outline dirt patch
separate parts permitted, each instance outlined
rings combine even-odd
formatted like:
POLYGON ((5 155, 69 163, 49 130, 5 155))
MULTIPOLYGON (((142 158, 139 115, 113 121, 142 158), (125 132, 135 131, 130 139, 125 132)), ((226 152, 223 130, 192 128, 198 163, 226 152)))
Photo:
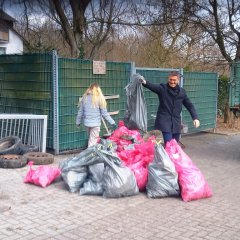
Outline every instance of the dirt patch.
POLYGON ((224 123, 224 118, 217 118, 217 125, 215 131, 215 133, 224 134, 230 134, 228 135, 240 133, 240 118, 238 117, 239 118, 235 118, 230 122, 232 123, 224 123))

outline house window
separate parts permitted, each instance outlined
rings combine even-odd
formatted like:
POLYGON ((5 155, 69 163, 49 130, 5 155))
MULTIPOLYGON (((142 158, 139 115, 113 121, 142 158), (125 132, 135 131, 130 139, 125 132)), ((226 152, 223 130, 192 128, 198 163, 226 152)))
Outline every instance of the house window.
POLYGON ((0 47, 0 55, 6 54, 6 48, 4 47, 0 47))
POLYGON ((9 34, 8 30, 0 29, 0 42, 8 42, 9 40, 9 34))

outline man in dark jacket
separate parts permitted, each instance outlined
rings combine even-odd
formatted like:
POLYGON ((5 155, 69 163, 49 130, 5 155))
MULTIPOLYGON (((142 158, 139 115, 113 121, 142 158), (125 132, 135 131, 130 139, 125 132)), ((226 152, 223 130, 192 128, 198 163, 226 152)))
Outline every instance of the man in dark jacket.
POLYGON ((170 140, 174 138, 178 142, 180 137, 181 127, 181 117, 182 105, 184 105, 189 112, 193 120, 193 124, 196 128, 200 126, 200 122, 199 122, 197 113, 194 106, 188 97, 185 90, 179 86, 179 79, 180 77, 178 72, 171 72, 169 76, 168 75, 168 80, 167 84, 153 84, 145 80, 143 76, 141 76, 142 85, 158 95, 159 101, 159 105, 155 122, 155 129, 162 131, 163 137, 165 143, 170 140))

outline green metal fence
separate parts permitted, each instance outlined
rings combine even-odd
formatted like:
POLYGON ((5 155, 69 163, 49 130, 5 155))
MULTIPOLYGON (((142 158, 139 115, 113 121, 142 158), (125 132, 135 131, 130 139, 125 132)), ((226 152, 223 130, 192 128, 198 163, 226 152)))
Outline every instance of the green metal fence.
MULTIPOLYGON (((122 120, 125 114, 126 106, 126 97, 124 88, 129 82, 133 72, 139 73, 149 80, 154 83, 166 83, 169 71, 176 70, 182 73, 182 69, 163 69, 135 68, 133 63, 111 62, 106 62, 106 74, 93 74, 93 61, 87 60, 60 58, 54 50, 53 52, 41 54, 5 55, 0 55, 0 113, 16 113, 48 115, 47 148, 52 149, 56 153, 82 148, 86 146, 87 142, 87 136, 84 127, 76 128, 75 121, 78 109, 78 101, 91 83, 96 82, 100 84, 103 92, 107 99, 107 107, 112 116, 117 121, 122 120)), ((196 107, 200 117, 201 127, 198 131, 216 127, 217 87, 217 75, 214 73, 194 73, 184 72, 184 79, 181 83, 196 107)), ((158 97, 145 88, 145 96, 148 108, 148 130, 153 130, 155 118, 158 106, 158 97)), ((184 109, 183 114, 183 120, 189 127, 190 132, 194 132, 189 114, 184 109)), ((101 134, 105 133, 102 125, 101 134)))
MULTIPOLYGON (((107 99, 107 107, 108 111, 116 122, 117 122, 124 117, 126 105, 126 100, 124 88, 128 83, 131 75, 131 63, 110 62, 106 62, 106 74, 93 74, 93 62, 89 60, 59 58, 58 65, 59 72, 58 76, 59 80, 59 150, 63 151, 85 147, 87 143, 87 138, 86 131, 82 125, 80 129, 76 128, 75 122, 78 109, 78 100, 92 83, 96 82, 100 85, 103 92, 107 99)), ((102 123, 101 134, 105 131, 102 123)))
POLYGON ((52 123, 53 119, 52 98, 52 54, 36 54, 14 55, 0 55, 0 113, 16 113, 33 114, 48 115, 48 122, 47 143, 48 147, 52 147, 53 130, 52 123))
POLYGON ((191 117, 187 110, 184 107, 182 114, 183 123, 187 124, 190 133, 211 129, 215 128, 216 126, 217 103, 218 89, 218 76, 216 73, 200 72, 184 72, 183 74, 184 78, 183 82, 183 86, 194 105, 197 111, 201 125, 198 129, 194 128, 191 117))
POLYGON ((229 102, 230 108, 234 108, 239 109, 240 107, 240 62, 236 62, 231 65, 230 83, 229 84, 229 102))
MULTIPOLYGON (((124 88, 130 80, 132 68, 131 63, 111 62, 106 62, 106 74, 93 74, 93 62, 89 60, 70 59, 58 57, 55 51, 50 53, 38 54, 10 55, 0 55, 0 113, 13 113, 36 114, 48 115, 47 148, 52 149, 57 153, 80 148, 86 146, 87 136, 86 131, 82 125, 80 129, 76 128, 75 121, 78 108, 78 100, 93 81, 99 83, 103 92, 107 99, 107 107, 112 116, 117 122, 124 117, 126 105, 126 100, 124 88)), ((103 127, 100 134, 104 133, 103 127)))

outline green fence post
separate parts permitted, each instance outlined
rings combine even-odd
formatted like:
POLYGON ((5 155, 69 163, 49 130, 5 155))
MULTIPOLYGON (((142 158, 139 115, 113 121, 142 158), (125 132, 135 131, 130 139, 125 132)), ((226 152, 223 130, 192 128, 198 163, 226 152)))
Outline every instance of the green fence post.
POLYGON ((131 79, 133 74, 136 74, 136 69, 135 62, 131 62, 131 69, 130 73, 131 75, 129 79, 130 82, 131 79))
POLYGON ((58 88, 58 57, 57 52, 58 51, 54 50, 52 52, 52 68, 53 86, 53 146, 55 154, 59 154, 59 107, 58 88))

